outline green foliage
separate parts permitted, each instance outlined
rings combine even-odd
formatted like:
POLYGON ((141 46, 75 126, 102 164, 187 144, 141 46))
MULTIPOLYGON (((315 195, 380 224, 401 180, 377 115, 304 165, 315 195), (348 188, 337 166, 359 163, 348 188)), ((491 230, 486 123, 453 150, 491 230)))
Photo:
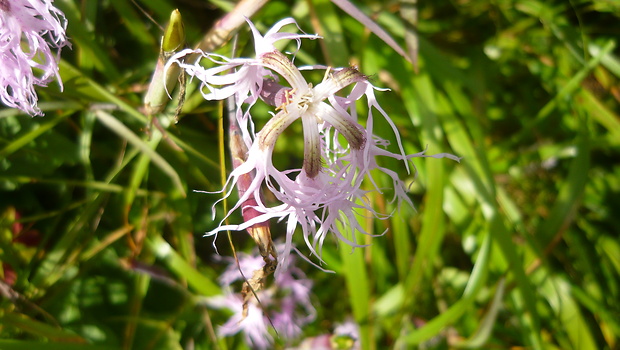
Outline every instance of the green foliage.
MULTIPOLYGON (((420 42, 416 68, 328 0, 288 2, 271 0, 253 19, 261 31, 285 16, 294 16, 304 31, 325 36, 323 43, 305 42, 296 57, 299 64, 357 65, 378 86, 392 89, 376 95, 398 126, 406 152, 452 153, 463 157, 460 164, 440 159, 417 159, 415 177, 397 163, 385 163, 409 180, 416 209, 394 207, 389 193, 371 195, 374 203, 396 213, 388 220, 370 220, 360 215, 364 227, 382 237, 357 237, 372 246, 354 251, 328 238, 322 253, 332 276, 302 261, 301 267, 315 283, 313 301, 318 311, 317 320, 303 331, 306 338, 332 332, 335 324, 351 318, 360 325, 363 349, 456 348, 619 349, 620 337, 620 242, 618 238, 620 195, 620 145, 618 29, 620 6, 612 0, 553 1, 531 0, 418 2, 417 37, 420 42)), ((212 238, 201 237, 218 223, 211 219, 211 206, 221 195, 196 193, 192 190, 216 191, 221 189, 223 169, 230 170, 229 158, 220 156, 223 142, 222 106, 202 100, 194 85, 188 85, 186 103, 178 123, 174 123, 175 102, 151 120, 142 113, 142 98, 155 68, 162 33, 132 1, 55 1, 69 19, 68 33, 74 50, 64 50, 61 71, 65 91, 53 87, 38 90, 44 118, 31 118, 11 110, 0 110, 0 327, 0 349, 244 349, 243 337, 217 338, 217 328, 231 315, 205 306, 204 298, 222 293, 216 279, 224 267, 213 259, 212 238)), ((157 21, 165 22, 173 9, 180 5, 188 43, 193 46, 234 2, 192 3, 161 0, 137 2, 157 21)), ((359 1, 357 5, 405 47, 409 2, 359 1)), ((290 131, 276 149, 278 167, 300 163, 303 138, 290 131)), ((239 32, 237 53, 250 53, 251 37, 245 26, 239 32)), ((245 233, 233 233, 232 241, 238 250, 251 250, 253 243, 245 233)), ((395 143, 389 127, 377 119, 376 132, 395 143)), ((226 237, 216 241, 221 255, 232 255, 226 237)), ((273 223, 274 240, 283 236, 284 226, 273 223)), ((389 188, 389 179, 378 176, 375 180, 389 188)), ((231 42, 217 50, 230 55, 231 42)))

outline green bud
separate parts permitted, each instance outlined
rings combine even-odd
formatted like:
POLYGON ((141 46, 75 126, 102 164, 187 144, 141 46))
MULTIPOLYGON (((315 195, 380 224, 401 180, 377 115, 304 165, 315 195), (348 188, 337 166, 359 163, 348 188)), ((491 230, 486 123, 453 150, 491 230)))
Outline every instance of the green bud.
POLYGON ((184 26, 182 20, 181 15, 178 9, 175 9, 171 14, 169 23, 166 29, 162 40, 161 47, 163 54, 170 53, 176 51, 181 48, 185 41, 185 35, 184 26))
POLYGON ((165 78, 163 70, 166 60, 184 46, 185 38, 184 26, 182 22, 181 15, 177 8, 171 14, 169 23, 162 38, 160 55, 148 90, 144 98, 144 103, 146 114, 150 116, 160 113, 165 107, 170 100, 164 87, 165 85, 171 93, 180 77, 181 72, 178 66, 174 64, 166 73, 165 78))

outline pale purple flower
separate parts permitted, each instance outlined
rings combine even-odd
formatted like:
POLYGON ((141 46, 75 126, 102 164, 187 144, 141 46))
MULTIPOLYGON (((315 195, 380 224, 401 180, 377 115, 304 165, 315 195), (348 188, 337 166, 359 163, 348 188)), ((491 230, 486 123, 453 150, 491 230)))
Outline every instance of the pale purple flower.
POLYGON ((314 337, 304 339, 297 347, 286 349, 291 350, 357 350, 361 349, 360 334, 359 325, 350 319, 338 325, 331 334, 325 334, 314 337))
MULTIPOLYGON (((227 336, 242 332, 248 344, 255 348, 263 349, 271 348, 274 340, 269 330, 271 322, 281 338, 289 341, 298 338, 302 333, 302 328, 314 320, 317 312, 310 301, 312 283, 299 268, 295 267, 293 260, 287 270, 276 277, 273 284, 262 290, 255 291, 260 303, 254 297, 250 302, 247 317, 243 318, 243 300, 241 296, 232 292, 230 286, 233 282, 251 278, 255 270, 263 269, 264 261, 258 254, 253 256, 243 253, 238 253, 239 265, 243 274, 242 276, 233 258, 222 258, 230 264, 217 280, 227 295, 209 298, 208 305, 215 308, 227 308, 235 313, 218 331, 221 336, 227 336)), ((281 244, 279 250, 284 249, 281 244)))
POLYGON ((274 327, 283 338, 290 340, 295 339, 301 335, 304 326, 315 320, 316 316, 316 310, 311 302, 311 291, 313 286, 313 282, 307 278, 303 271, 295 267, 294 261, 289 264, 289 268, 284 272, 276 276, 274 285, 279 293, 277 308, 272 312, 271 316, 274 327))
MULTIPOLYGON (((370 204, 362 187, 364 181, 369 180, 377 191, 382 192, 370 175, 373 170, 378 170, 391 177, 394 191, 393 200, 399 205, 403 201, 413 206, 403 182, 395 171, 380 166, 376 160, 380 156, 402 160, 406 169, 410 171, 408 162, 414 157, 427 157, 423 152, 409 155, 405 154, 396 126, 377 102, 374 91, 379 89, 370 84, 367 77, 354 68, 303 67, 304 70, 324 70, 324 79, 315 86, 306 81, 300 70, 287 56, 273 47, 272 43, 280 38, 295 39, 316 37, 305 34, 300 35, 287 33, 276 36, 273 28, 265 37, 261 37, 250 22, 256 42, 256 57, 233 59, 202 53, 217 66, 205 69, 198 62, 191 64, 182 61, 183 53, 174 57, 168 64, 177 63, 191 75, 201 80, 204 97, 210 101, 235 96, 237 101, 237 117, 249 150, 246 161, 232 171, 224 189, 225 197, 229 197, 240 177, 250 174, 254 177, 252 182, 236 204, 230 210, 217 228, 207 233, 209 235, 228 230, 242 230, 273 218, 287 221, 287 232, 284 252, 279 256, 277 275, 286 267, 296 229, 300 227, 304 239, 312 254, 320 258, 322 244, 329 233, 353 247, 364 246, 355 240, 355 231, 368 234, 358 223, 357 215, 369 215, 381 219, 389 217, 391 213, 378 213, 370 204), (304 150, 303 164, 300 169, 278 170, 272 162, 275 143, 285 130, 296 120, 301 120, 303 128, 304 150), (255 134, 249 111, 259 98, 277 107, 277 111, 261 130, 255 134), (398 140, 399 153, 388 152, 389 142, 373 134, 373 115, 376 111, 385 118, 398 140), (251 196, 256 199, 257 205, 253 208, 260 214, 241 224, 224 225, 224 221, 251 196), (368 111, 364 127, 359 123, 355 102, 363 98, 367 101, 368 111), (271 207, 263 202, 260 193, 264 186, 282 203, 271 207), (290 88, 278 87, 278 78, 286 80, 290 88), (347 96, 338 95, 345 87, 351 87, 347 96)), ((428 157, 460 159, 452 155, 443 153, 428 157)), ((283 22, 291 25, 294 20, 288 19, 278 23, 274 28, 280 30, 283 22)))
POLYGON ((58 62, 60 58, 60 49, 65 46, 70 46, 65 33, 67 22, 62 12, 52 5, 53 0, 0 0, 0 97, 3 103, 9 107, 19 109, 31 115, 43 115, 37 104, 38 98, 33 85, 45 86, 55 77, 62 88, 62 84, 58 71, 58 62))
MULTIPOLYGON (((242 332, 245 338, 247 344, 256 349, 269 349, 273 343, 273 338, 268 329, 268 321, 263 313, 262 309, 256 303, 250 303, 247 317, 242 317, 243 309, 243 300, 241 296, 236 294, 226 294, 228 295, 209 298, 208 305, 214 308, 225 308, 234 312, 233 316, 224 324, 218 327, 218 334, 223 337, 230 336, 242 332)), ((261 298, 261 303, 267 299, 261 298)))
MULTIPOLYGON (((218 54, 206 53, 200 50, 186 49, 176 54, 166 63, 165 70, 175 63, 180 65, 191 78, 195 77, 201 81, 201 92, 206 100, 224 100, 234 95, 237 106, 237 118, 248 148, 251 143, 254 131, 254 126, 249 114, 249 108, 256 103, 263 88, 264 78, 268 76, 277 79, 270 71, 259 64, 255 64, 256 59, 240 58, 231 59, 218 54), (182 62, 181 58, 192 54, 197 54, 201 55, 194 64, 182 62), (200 65, 201 58, 207 58, 218 65, 214 67, 207 69, 200 65), (244 113, 242 108, 243 104, 250 105, 244 113), (220 74, 236 70, 231 73, 220 75, 220 74)), ((291 17, 278 22, 262 37, 251 21, 247 20, 254 37, 256 56, 276 50, 274 44, 281 40, 296 40, 299 48, 301 43, 300 38, 306 38, 315 39, 320 37, 316 35, 289 33, 287 32, 279 33, 283 26, 296 23, 291 17)))
POLYGON ((360 332, 359 325, 351 319, 348 320, 340 324, 334 329, 334 333, 333 337, 342 339, 342 340, 346 339, 351 346, 348 348, 351 350, 357 350, 361 349, 360 332))

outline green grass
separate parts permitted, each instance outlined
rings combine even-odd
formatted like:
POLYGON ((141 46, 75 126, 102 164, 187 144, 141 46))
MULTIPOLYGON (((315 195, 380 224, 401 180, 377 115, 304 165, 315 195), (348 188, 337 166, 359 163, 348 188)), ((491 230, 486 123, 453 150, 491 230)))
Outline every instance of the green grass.
MULTIPOLYGON (((389 220, 359 219, 365 229, 382 237, 357 237, 372 246, 355 250, 328 237, 323 247, 328 274, 300 260, 298 264, 314 283, 312 300, 318 311, 317 319, 303 330, 306 338, 332 332, 336 324, 352 318, 360 325, 363 349, 457 348, 620 349, 620 223, 617 213, 620 203, 620 67, 618 43, 620 4, 603 0, 419 2, 418 36, 419 42, 418 73, 405 59, 328 0, 291 2, 271 1, 252 18, 262 32, 283 17, 294 16, 304 32, 324 35, 324 42, 304 41, 295 63, 358 67, 376 86, 390 88, 390 92, 376 92, 378 100, 397 125, 407 152, 452 153, 464 158, 458 163, 446 159, 416 158, 417 175, 409 191, 416 208, 395 208, 388 194, 372 194, 371 202, 395 213, 389 220)), ((221 195, 197 193, 193 190, 218 191, 231 166, 227 156, 220 157, 222 105, 202 100, 194 85, 188 85, 187 102, 177 124, 173 123, 174 100, 157 119, 166 129, 165 135, 150 125, 142 109, 142 99, 157 61, 161 32, 134 4, 124 1, 65 1, 54 2, 67 15, 73 50, 62 50, 63 93, 54 84, 37 90, 45 117, 35 119, 7 109, 0 110, 0 262, 0 349, 245 349, 242 335, 220 338, 216 330, 231 314, 206 306, 205 298, 223 293, 216 279, 225 267, 214 259, 213 239, 202 235, 215 227, 224 214, 220 205, 216 220, 211 220, 211 206, 221 195)), ((173 8, 180 6, 190 47, 233 5, 230 1, 195 3, 162 0, 138 2, 162 26, 173 8)), ((408 5, 399 2, 355 1, 405 48, 405 25, 397 10, 408 5)), ((276 149, 278 166, 300 163, 304 139, 290 131, 276 149)), ((239 31, 237 55, 251 54, 251 37, 245 25, 239 31)), ((231 233, 236 250, 249 252, 254 244, 245 232, 231 233)), ((397 146, 388 124, 376 117, 376 132, 397 146)), ((411 183, 414 179, 399 162, 382 160, 411 183)), ((223 234, 216 242, 220 255, 233 255, 223 234)), ((285 226, 273 223, 273 239, 284 238, 285 226)), ((229 56, 233 45, 227 42, 218 52, 229 56)), ((388 188, 391 180, 378 175, 376 181, 388 188)), ((298 249, 308 252, 299 234, 298 249)), ((264 124, 267 113, 257 123, 264 124)))

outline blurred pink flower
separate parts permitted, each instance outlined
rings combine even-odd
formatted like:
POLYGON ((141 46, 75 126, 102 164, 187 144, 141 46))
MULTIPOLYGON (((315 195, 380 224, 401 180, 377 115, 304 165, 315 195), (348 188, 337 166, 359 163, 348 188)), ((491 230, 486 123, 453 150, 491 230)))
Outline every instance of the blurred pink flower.
MULTIPOLYGON (((228 295, 209 298, 207 304, 212 307, 217 309, 224 308, 231 310, 234 314, 222 325, 218 329, 218 335, 224 337, 230 336, 242 332, 248 345, 255 349, 269 349, 274 340, 268 329, 268 322, 261 308, 256 303, 250 303, 249 306, 247 317, 243 318, 243 298, 237 294, 226 294, 228 295)), ((261 298, 262 303, 264 298, 261 298)))
MULTIPOLYGON (((240 273, 234 259, 230 258, 224 258, 229 264, 218 280, 226 295, 208 298, 207 304, 214 308, 225 308, 234 312, 233 316, 217 330, 221 336, 227 336, 242 332, 248 345, 258 349, 265 349, 272 348, 274 340, 269 330, 271 321, 279 336, 286 341, 292 341, 302 335, 302 328, 314 320, 316 316, 316 311, 310 300, 311 289, 313 284, 300 269, 294 266, 294 258, 291 262, 288 269, 276 277, 274 283, 267 288, 255 292, 261 305, 254 297, 249 303, 247 317, 243 318, 243 298, 238 294, 232 292, 230 287, 233 282, 252 277, 255 270, 263 269, 264 261, 258 254, 254 256, 243 253, 238 253, 239 263, 243 276, 240 273)), ((281 244, 278 248, 282 249, 281 244)))
POLYGON ((352 320, 348 320, 343 323, 337 325, 332 334, 325 334, 304 339, 297 347, 291 348, 287 348, 287 350, 360 350, 361 348, 359 325, 352 320))
POLYGON ((58 71, 58 61, 60 57, 60 49, 65 46, 70 46, 65 33, 67 22, 62 12, 52 5, 53 0, 0 0, 0 100, 9 107, 19 109, 33 116, 43 114, 37 105, 38 98, 33 85, 44 86, 55 77, 62 88, 62 84, 58 71))
POLYGON ((298 226, 311 253, 320 259, 323 242, 329 233, 353 247, 364 246, 356 241, 355 231, 368 234, 358 223, 357 214, 370 215, 380 219, 388 218, 391 214, 377 212, 370 204, 362 187, 362 182, 368 179, 376 191, 382 192, 370 175, 375 169, 391 177, 394 190, 394 200, 399 205, 403 201, 413 206, 406 192, 406 187, 395 171, 382 167, 377 162, 378 155, 403 161, 405 167, 409 172, 409 161, 416 157, 450 158, 459 161, 458 157, 445 153, 428 156, 423 152, 407 155, 404 151, 397 128, 375 98, 374 91, 379 89, 370 84, 367 77, 354 68, 333 68, 321 66, 303 67, 304 70, 325 70, 323 80, 315 86, 305 80, 299 68, 284 54, 273 47, 273 42, 282 39, 318 38, 307 34, 277 33, 284 24, 296 24, 291 18, 280 22, 262 38, 250 22, 256 44, 256 57, 232 59, 206 53, 201 54, 217 65, 212 68, 205 69, 199 62, 185 63, 182 58, 191 51, 175 55, 167 65, 178 64, 191 76, 200 79, 204 97, 209 100, 219 100, 235 95, 237 103, 237 118, 249 150, 246 161, 232 171, 224 189, 225 198, 231 194, 240 178, 249 174, 253 176, 252 182, 238 201, 209 235, 228 230, 242 230, 270 219, 287 220, 287 232, 284 251, 280 254, 276 276, 287 266, 295 232, 298 226), (303 128, 304 154, 302 168, 279 171, 272 162, 275 144, 284 131, 296 120, 301 120, 303 128), (274 115, 257 134, 249 111, 259 98, 277 107, 274 115), (399 149, 398 154, 388 151, 389 142, 373 134, 374 115, 377 111, 383 116, 395 134, 399 149), (224 221, 252 196, 258 201, 254 208, 258 215, 240 224, 225 225, 224 221), (359 123, 355 103, 363 98, 367 101, 368 113, 364 127, 359 123), (268 207, 262 200, 260 193, 265 186, 282 204, 268 207), (282 77, 290 87, 283 87, 277 83, 282 77), (350 93, 341 97, 341 91, 349 86, 350 93))

